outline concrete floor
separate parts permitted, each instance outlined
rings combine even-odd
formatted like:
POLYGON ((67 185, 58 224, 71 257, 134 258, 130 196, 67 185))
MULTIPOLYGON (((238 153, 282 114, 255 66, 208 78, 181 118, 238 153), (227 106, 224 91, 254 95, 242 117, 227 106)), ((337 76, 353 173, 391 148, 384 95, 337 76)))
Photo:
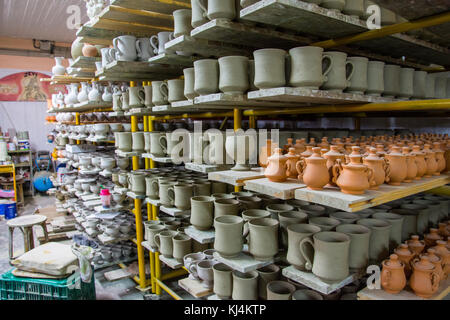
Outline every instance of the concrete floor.
MULTIPOLYGON (((156 300, 171 300, 173 298, 164 292, 161 296, 151 295, 151 291, 142 292, 136 288, 137 284, 130 278, 118 280, 112 282, 105 279, 104 273, 121 268, 117 266, 112 266, 95 271, 97 300, 141 300, 145 299, 156 300)), ((0 274, 6 272, 12 268, 9 262, 8 241, 8 229, 5 218, 1 217, 0 220, 0 274)), ((42 208, 54 205, 55 201, 54 197, 37 194, 35 197, 25 197, 25 207, 19 209, 19 215, 25 215, 32 214, 36 208, 42 208)), ((14 255, 19 255, 24 252, 22 234, 17 230, 14 234, 13 240, 14 244, 14 255)), ((178 286, 177 281, 173 281, 166 284, 184 299, 192 299, 194 298, 178 286)), ((71 240, 61 241, 61 243, 72 244, 71 240)), ((36 239, 35 247, 39 245, 36 239)), ((170 270, 165 271, 169 272, 170 270)))

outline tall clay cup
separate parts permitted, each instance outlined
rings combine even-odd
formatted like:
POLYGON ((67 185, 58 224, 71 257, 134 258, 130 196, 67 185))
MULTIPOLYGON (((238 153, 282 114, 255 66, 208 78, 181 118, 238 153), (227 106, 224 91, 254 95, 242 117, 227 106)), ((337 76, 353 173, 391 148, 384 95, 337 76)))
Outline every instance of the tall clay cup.
POLYGON ((221 299, 225 300, 230 299, 232 295, 233 285, 233 280, 232 275, 233 269, 222 263, 219 263, 212 266, 214 278, 213 292, 221 299))
POLYGON ((349 267, 351 271, 359 272, 357 271, 365 270, 369 262, 369 248, 370 236, 371 232, 370 229, 362 225, 350 224, 344 224, 337 226, 336 231, 347 234, 350 238, 349 267))
POLYGON ((213 214, 214 206, 214 199, 211 197, 201 196, 196 197, 191 197, 191 215, 190 222, 196 229, 205 231, 210 229, 213 225, 213 221, 214 213, 213 214))
POLYGON ((222 257, 227 258, 232 258, 240 254, 243 248, 243 226, 244 222, 241 217, 228 215, 224 215, 216 218, 214 220, 215 233, 214 248, 222 257))

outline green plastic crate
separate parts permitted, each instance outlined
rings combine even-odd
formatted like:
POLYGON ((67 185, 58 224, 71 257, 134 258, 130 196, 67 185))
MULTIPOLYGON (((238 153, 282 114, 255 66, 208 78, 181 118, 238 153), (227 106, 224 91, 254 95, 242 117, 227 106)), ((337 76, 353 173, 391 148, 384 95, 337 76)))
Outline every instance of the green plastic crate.
POLYGON ((75 277, 71 276, 64 279, 43 279, 25 278, 17 277, 12 274, 13 268, 0 276, 0 300, 96 300, 95 285, 95 280, 93 275, 90 283, 84 283, 81 279, 79 275, 75 277))

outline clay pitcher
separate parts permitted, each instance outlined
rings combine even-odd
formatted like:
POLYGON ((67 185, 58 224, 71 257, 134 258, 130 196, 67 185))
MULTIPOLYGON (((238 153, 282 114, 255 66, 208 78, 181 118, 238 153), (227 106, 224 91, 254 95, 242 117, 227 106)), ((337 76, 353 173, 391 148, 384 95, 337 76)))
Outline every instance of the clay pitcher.
POLYGON ((266 142, 266 146, 262 147, 259 156, 259 160, 258 162, 261 167, 266 168, 268 164, 268 158, 273 154, 276 145, 272 140, 268 139, 266 142))
POLYGON ((369 168, 373 170, 373 177, 375 184, 369 188, 374 190, 378 189, 380 185, 386 182, 389 182, 390 178, 390 174, 389 167, 384 159, 378 156, 376 148, 370 148, 368 156, 363 158, 363 164, 369 168))
POLYGON ((435 267, 429 260, 429 257, 425 256, 422 256, 419 261, 418 259, 413 262, 412 263, 413 272, 411 276, 409 285, 416 295, 425 298, 429 298, 438 290, 439 286, 440 279, 435 267))
POLYGON ((426 246, 429 247, 433 247, 437 245, 436 241, 441 240, 443 240, 443 237, 440 236, 438 232, 439 230, 434 228, 430 228, 430 233, 424 235, 424 241, 426 246))
POLYGON ((299 155, 306 150, 305 141, 305 139, 296 139, 296 144, 294 146, 295 149, 297 154, 299 154, 299 155))
POLYGON ((414 180, 417 175, 417 171, 418 171, 415 159, 415 156, 410 153, 410 149, 407 147, 403 147, 402 150, 406 158, 407 168, 407 175, 404 181, 402 182, 410 183, 414 180))
POLYGON ((437 255, 441 257, 442 261, 442 265, 445 276, 445 278, 447 278, 449 273, 450 273, 450 252, 446 247, 446 242, 441 240, 437 240, 436 242, 436 246, 432 248, 435 250, 437 255))
POLYGON ((425 159, 425 153, 424 153, 420 150, 420 146, 416 145, 414 145, 411 154, 416 156, 415 157, 417 168, 417 175, 415 179, 418 180, 422 178, 425 174, 427 170, 427 165, 425 159))
POLYGON ((405 266, 404 271, 405 271, 405 275, 409 278, 412 272, 410 263, 413 258, 415 257, 415 253, 409 250, 408 245, 406 244, 401 244, 397 247, 399 248, 394 249, 394 253, 398 256, 399 260, 403 262, 405 266))
POLYGON ((293 138, 287 138, 287 143, 288 144, 284 145, 284 150, 282 151, 287 152, 288 152, 291 147, 292 149, 293 145, 293 138))
POLYGON ((406 241, 407 244, 409 249, 417 256, 424 250, 425 246, 424 241, 419 240, 419 236, 417 235, 413 235, 410 240, 406 241))
POLYGON ((295 153, 295 149, 293 148, 289 148, 289 152, 286 156, 288 159, 286 163, 287 167, 287 169, 286 173, 289 179, 290 178, 297 179, 298 175, 298 172, 296 168, 296 163, 299 161, 300 157, 300 156, 295 153))
POLYGON ((425 144, 424 147, 423 151, 425 154, 425 159, 427 167, 427 170, 424 176, 426 178, 428 178, 434 175, 435 175, 436 172, 438 168, 438 164, 436 160, 436 156, 435 152, 430 149, 432 145, 428 144, 425 144))
POLYGON ((407 169, 406 156, 401 153, 401 148, 393 145, 391 153, 384 155, 388 162, 390 174, 390 179, 389 184, 398 186, 404 181, 407 176, 407 169))
POLYGON ((381 283, 382 286, 385 291, 392 294, 396 294, 403 290, 406 285, 406 278, 404 270, 406 265, 398 259, 400 258, 396 254, 392 254, 389 260, 385 260, 382 262, 381 283))
POLYGON ((282 148, 276 148, 274 154, 268 158, 268 165, 264 172, 265 176, 271 181, 276 182, 283 182, 287 180, 287 176, 286 172, 287 166, 287 162, 288 158, 282 154, 282 148))
POLYGON ((437 172, 440 173, 445 171, 446 165, 446 161, 444 157, 444 151, 440 148, 441 144, 438 142, 434 142, 433 145, 434 146, 432 152, 433 150, 436 154, 437 168, 437 172))
POLYGON ((306 158, 310 157, 313 153, 313 146, 309 145, 306 145, 306 150, 304 151, 300 154, 302 158, 306 158))
POLYGON ((445 280, 446 277, 442 267, 443 261, 443 260, 440 256, 436 255, 436 250, 429 248, 425 254, 422 254, 418 257, 423 258, 421 257, 426 256, 429 258, 430 262, 434 264, 436 269, 435 271, 437 272, 439 276, 441 281, 444 280, 445 280))
MULTIPOLYGON (((340 159, 341 161, 345 161, 345 155, 339 152, 339 147, 335 145, 330 145, 330 150, 323 155, 324 158, 328 160, 326 164, 331 178, 333 176, 332 169, 335 164, 337 159, 340 159)), ((330 180, 330 185, 335 186, 335 185, 336 184, 331 181, 330 180)))
POLYGON ((320 147, 313 148, 313 154, 309 157, 301 160, 296 163, 296 168, 299 173, 298 179, 301 180, 302 179, 309 189, 314 190, 322 190, 324 186, 328 184, 330 180, 330 175, 326 164, 327 160, 320 155, 320 149, 320 147))
MULTIPOLYGON (((361 155, 355 154, 349 155, 350 163, 348 164, 344 164, 339 160, 333 168, 333 180, 340 188, 343 193, 359 195, 360 194, 364 194, 365 191, 375 184, 373 177, 374 177, 372 169, 361 163, 361 155)), ((358 147, 351 147, 355 152, 361 148, 358 147)))

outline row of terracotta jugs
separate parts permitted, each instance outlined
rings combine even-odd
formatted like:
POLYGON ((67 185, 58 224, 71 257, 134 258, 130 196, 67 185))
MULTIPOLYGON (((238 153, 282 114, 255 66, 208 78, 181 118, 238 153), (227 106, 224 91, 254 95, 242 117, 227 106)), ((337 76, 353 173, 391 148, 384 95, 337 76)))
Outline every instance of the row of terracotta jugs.
POLYGON ((271 140, 268 140, 268 146, 263 151, 268 155, 275 152, 264 160, 265 155, 260 154, 260 165, 266 166, 265 175, 270 181, 283 182, 290 178, 302 180, 310 190, 321 190, 326 186, 339 186, 342 192, 350 194, 362 194, 369 189, 376 189, 385 182, 391 185, 399 185, 403 182, 407 182, 437 175, 447 170, 447 164, 444 155, 444 151, 440 150, 441 142, 434 142, 435 149, 431 150, 431 145, 425 144, 422 151, 420 145, 414 145, 411 152, 410 147, 400 147, 392 144, 390 153, 384 152, 384 145, 377 145, 377 148, 369 147, 367 155, 363 157, 360 146, 351 146, 352 152, 348 155, 341 153, 339 145, 331 145, 328 150, 325 145, 326 139, 324 137, 323 144, 316 147, 306 146, 306 151, 300 154, 296 148, 289 148, 288 154, 284 155, 282 148, 273 148, 271 140))
POLYGON ((430 298, 439 289, 439 284, 447 278, 450 271, 450 253, 447 242, 442 240, 443 235, 449 236, 448 226, 450 226, 450 220, 445 223, 439 224, 446 227, 444 233, 438 233, 438 229, 430 229, 430 234, 426 235, 424 240, 419 240, 419 236, 412 236, 411 239, 400 245, 389 258, 382 263, 381 284, 384 290, 395 295, 404 289, 409 277, 409 285, 417 295, 426 298, 430 298))

